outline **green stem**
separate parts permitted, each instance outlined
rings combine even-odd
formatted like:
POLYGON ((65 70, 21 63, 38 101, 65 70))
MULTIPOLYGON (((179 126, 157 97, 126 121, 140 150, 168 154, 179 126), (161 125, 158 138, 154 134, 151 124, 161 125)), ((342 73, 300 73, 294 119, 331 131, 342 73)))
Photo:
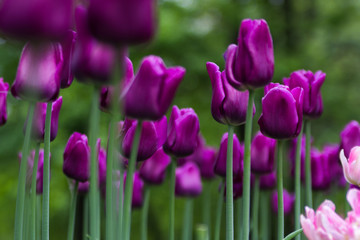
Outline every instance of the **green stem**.
POLYGON ((149 186, 145 186, 144 192, 145 190, 144 197, 144 201, 142 210, 142 214, 141 231, 141 239, 143 240, 147 240, 147 236, 148 220, 148 215, 150 199, 150 188, 149 186))
POLYGON ((129 240, 130 238, 131 224, 131 207, 133 188, 133 175, 134 175, 137 158, 138 150, 140 139, 142 123, 141 119, 140 121, 139 119, 136 127, 134 139, 132 145, 131 155, 129 160, 125 186, 125 190, 123 214, 123 222, 124 226, 122 232, 123 230, 123 240, 129 240))
POLYGON ((242 198, 240 198, 236 201, 236 205, 237 215, 236 213, 237 218, 237 222, 236 226, 237 226, 236 228, 238 232, 237 233, 237 240, 241 240, 242 238, 242 206, 243 208, 242 198))
POLYGON ((24 229, 23 227, 24 234, 23 232, 24 239, 29 239, 30 231, 31 211, 30 213, 31 206, 30 197, 30 193, 28 192, 26 192, 25 201, 24 218, 24 229))
MULTIPOLYGON (((203 191, 202 202, 203 200, 202 207, 202 221, 207 227, 208 234, 211 230, 211 189, 211 182, 204 182, 203 185, 204 189, 203 191)), ((210 239, 210 235, 209 233, 208 236, 210 239)))
POLYGON ((226 172, 226 190, 227 188, 226 195, 226 239, 229 240, 233 240, 234 238, 234 233, 233 228, 234 230, 233 209, 233 141, 234 127, 230 125, 228 127, 228 136, 227 151, 226 172))
MULTIPOLYGON (((297 141, 296 151, 295 168, 295 211, 294 215, 295 219, 295 229, 299 229, 300 227, 300 223, 301 203, 301 151, 302 145, 303 129, 302 127, 299 136, 298 134, 297 141)), ((296 236, 296 240, 300 240, 300 235, 296 236)))
POLYGON ((169 208, 170 206, 169 213, 169 218, 170 216, 169 223, 169 240, 174 240, 174 236, 175 214, 175 175, 176 163, 176 159, 172 159, 170 166, 170 189, 169 194, 170 192, 170 197, 169 208))
POLYGON ((260 198, 261 200, 261 212, 260 210, 261 216, 261 239, 264 240, 269 240, 271 234, 269 225, 270 227, 271 222, 269 222, 269 211, 270 205, 269 192, 266 191, 262 191, 261 193, 262 197, 260 198))
POLYGON ((87 193, 84 197, 83 202, 84 203, 83 208, 83 240, 89 240, 89 236, 88 238, 89 232, 89 197, 87 193))
POLYGON ((36 238, 36 195, 37 175, 38 163, 39 157, 39 153, 40 143, 37 143, 36 146, 35 150, 35 154, 33 164, 32 178, 31 187, 30 197, 31 199, 31 218, 30 225, 31 223, 30 230, 30 238, 31 240, 35 240, 36 238))
POLYGON ((224 199, 224 195, 225 185, 222 180, 221 183, 221 187, 220 191, 217 205, 216 218, 214 238, 214 240, 219 240, 220 238, 221 223, 222 213, 222 208, 224 199))
POLYGON ((192 230, 193 212, 193 198, 190 198, 190 197, 186 199, 184 216, 183 223, 183 225, 182 240, 191 240, 192 238, 192 230))
POLYGON ((41 239, 41 204, 42 198, 41 200, 41 195, 37 195, 37 205, 36 222, 36 239, 41 239))
POLYGON ((196 230, 196 240, 208 240, 210 239, 209 234, 209 232, 207 226, 203 224, 199 224, 201 225, 197 225, 196 230))
POLYGON ((72 194, 70 208, 69 220, 68 231, 67 239, 69 240, 73 240, 74 238, 75 223, 76 215, 76 207, 78 191, 78 181, 76 181, 73 189, 72 194))
POLYGON ((53 102, 48 102, 47 104, 45 124, 44 148, 44 152, 43 175, 43 193, 42 226, 42 239, 45 240, 49 240, 49 209, 50 187, 50 141, 51 125, 52 103, 53 102))
POLYGON ((258 225, 259 199, 259 185, 260 183, 259 176, 256 176, 255 181, 255 183, 253 191, 254 191, 253 198, 254 198, 253 202, 253 206, 252 211, 253 209, 252 216, 252 240, 258 240, 258 234, 259 230, 258 225))
POLYGON ((312 196, 312 189, 311 170, 311 158, 310 154, 311 148, 311 124, 309 120, 306 120, 305 122, 306 142, 306 147, 305 164, 306 172, 305 170, 306 182, 306 202, 307 206, 311 208, 313 207, 312 196))
POLYGON ((99 111, 98 107, 99 101, 99 91, 95 88, 93 93, 91 106, 90 125, 89 143, 91 150, 90 176, 89 204, 90 206, 90 235, 92 240, 99 240, 99 229, 100 227, 99 220, 97 217, 98 213, 98 207, 97 202, 98 203, 97 197, 98 193, 98 159, 97 155, 96 139, 98 134, 99 118, 99 111))
POLYGON ((244 162, 243 185, 243 210, 242 208, 243 214, 243 236, 242 240, 247 240, 249 239, 250 205, 250 191, 251 157, 251 141, 253 113, 253 106, 255 91, 249 88, 249 96, 246 117, 245 132, 244 143, 245 141, 244 152, 244 162))
POLYGON ((286 236, 283 240, 290 240, 295 237, 298 236, 301 232, 302 234, 303 229, 301 229, 303 228, 299 229, 293 232, 286 236))
POLYGON ((123 183, 123 171, 122 166, 120 166, 119 171, 120 175, 119 180, 119 192, 118 196, 119 198, 118 202, 119 205, 118 210, 119 208, 118 217, 118 230, 117 235, 118 233, 117 239, 121 239, 122 235, 123 223, 122 219, 123 221, 123 188, 124 190, 123 183))
POLYGON ((24 213, 25 200, 26 184, 26 172, 28 161, 29 148, 31 136, 31 132, 33 120, 35 106, 35 102, 30 102, 29 105, 25 135, 24 142, 22 150, 22 160, 20 164, 19 178, 17 191, 16 208, 15 216, 14 237, 15 240, 23 240, 23 235, 24 213))
POLYGON ((282 240, 284 236, 284 216, 283 195, 283 147, 284 141, 282 140, 278 140, 277 143, 277 184, 278 204, 278 240, 282 240))

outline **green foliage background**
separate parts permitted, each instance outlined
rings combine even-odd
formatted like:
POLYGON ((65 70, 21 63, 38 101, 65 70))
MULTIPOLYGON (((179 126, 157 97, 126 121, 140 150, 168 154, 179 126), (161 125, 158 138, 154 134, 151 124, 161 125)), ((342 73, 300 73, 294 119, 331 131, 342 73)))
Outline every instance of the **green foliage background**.
MULTIPOLYGON (((222 134, 228 129, 213 120, 210 110, 211 96, 211 85, 205 66, 206 61, 213 61, 223 68, 224 64, 222 54, 230 43, 236 43, 239 24, 243 18, 263 18, 267 20, 273 36, 275 56, 275 70, 274 81, 278 82, 295 70, 304 69, 315 71, 320 69, 328 74, 322 89, 324 105, 324 112, 321 118, 313 122, 314 145, 320 148, 326 143, 335 143, 339 141, 339 133, 347 122, 360 117, 359 99, 360 33, 360 2, 355 0, 332 1, 310 0, 295 1, 291 0, 163 0, 158 3, 158 19, 159 23, 158 34, 150 44, 130 48, 130 55, 136 70, 143 56, 153 54, 161 56, 168 66, 181 65, 187 69, 187 73, 176 95, 174 103, 181 107, 193 107, 200 119, 202 133, 210 145, 218 146, 222 134)), ((67 228, 68 210, 70 198, 67 179, 62 172, 62 154, 68 138, 73 131, 88 132, 90 98, 92 91, 91 86, 75 82, 69 89, 61 90, 63 105, 60 115, 58 136, 52 144, 50 214, 51 240, 65 239, 67 228)), ((0 129, 0 239, 12 239, 18 171, 19 164, 17 156, 23 142, 22 130, 27 110, 27 103, 14 99, 9 93, 8 102, 8 123, 0 129)), ((168 222, 168 201, 167 182, 162 186, 152 188, 149 221, 149 239, 166 239, 168 222)), ((0 74, 6 82, 11 83, 15 77, 17 65, 23 43, 3 40, 0 44, 0 74)), ((345 191, 334 186, 331 192, 315 194, 318 202, 325 198, 336 200, 340 213, 344 207, 345 191)), ((178 199, 176 205, 176 230, 180 235, 184 200, 178 199)), ((133 211, 133 239, 139 239, 139 230, 140 211, 133 211)), ((254 123, 254 133, 258 128, 256 123, 261 111, 262 90, 257 90, 256 95, 256 106, 257 110, 254 123)), ((106 130, 109 118, 102 112, 101 119, 101 129, 102 145, 105 146, 106 130)), ((195 223, 201 222, 201 197, 195 204, 195 223)), ((219 179, 210 184, 213 189, 211 203, 214 210, 217 199, 216 191, 219 179)), ((285 172, 290 181, 285 181, 288 189, 293 189, 289 171, 285 172)))

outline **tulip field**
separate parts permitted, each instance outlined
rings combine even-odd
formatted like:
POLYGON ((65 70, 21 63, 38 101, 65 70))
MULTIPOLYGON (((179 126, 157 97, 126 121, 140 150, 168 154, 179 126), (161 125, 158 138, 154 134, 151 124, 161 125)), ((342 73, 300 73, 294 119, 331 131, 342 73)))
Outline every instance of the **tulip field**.
POLYGON ((314 0, 295 1, 291 0, 131 0, 3 0, 0 5, 0 180, 0 239, 29 240, 250 240, 360 240, 360 127, 359 88, 360 40, 359 36, 360 2, 349 0, 338 2, 314 0))

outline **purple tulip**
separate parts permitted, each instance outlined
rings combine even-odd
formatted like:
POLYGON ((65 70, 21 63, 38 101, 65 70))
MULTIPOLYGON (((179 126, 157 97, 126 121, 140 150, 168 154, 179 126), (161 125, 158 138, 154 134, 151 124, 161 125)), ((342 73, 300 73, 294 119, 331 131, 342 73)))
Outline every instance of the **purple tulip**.
MULTIPOLYGON (((138 171, 134 173, 133 178, 133 184, 132 203, 132 207, 134 208, 138 208, 142 207, 143 203, 143 195, 144 183, 140 176, 139 172, 138 171)), ((124 182, 123 186, 125 191, 125 187, 127 178, 127 174, 128 173, 124 172, 124 182)))
POLYGON ((77 188, 78 193, 85 194, 87 194, 89 192, 90 182, 88 181, 84 182, 78 182, 78 190, 77 188))
POLYGON ((265 95, 262 99, 262 110, 263 110, 258 122, 262 133, 267 136, 276 139, 287 139, 296 137, 300 132, 302 126, 303 108, 303 90, 298 87, 291 90, 287 86, 276 83, 271 83, 265 87, 265 95))
POLYGON ((61 88, 66 88, 70 86, 73 81, 73 74, 71 70, 71 68, 73 53, 77 35, 75 31, 70 30, 69 29, 65 37, 60 43, 62 47, 62 52, 64 61, 62 70, 60 76, 60 84, 61 88))
POLYGON ((125 115, 129 117, 140 119, 144 119, 157 120, 163 116, 167 111, 174 97, 177 88, 185 74, 185 69, 179 66, 175 67, 167 68, 161 58, 156 56, 148 56, 143 59, 138 72, 131 82, 125 84, 123 94, 125 115))
POLYGON ((255 173, 260 174, 270 173, 274 169, 275 155, 276 140, 267 137, 258 132, 253 139, 251 146, 251 171, 255 173))
POLYGON ((44 39, 59 40, 65 35, 67 30, 71 27, 72 17, 72 0, 30 0, 26 1, 20 0, 5 0, 1 2, 0 13, 0 30, 4 33, 16 38, 25 39, 33 39, 42 40, 44 39))
MULTIPOLYGON (((209 61, 206 65, 208 73, 210 77, 213 91, 211 109, 213 118, 220 123, 234 126, 244 124, 246 120, 246 115, 249 93, 248 91, 239 91, 232 87, 229 83, 226 77, 225 71, 220 72, 219 67, 215 64, 209 61)), ((255 104, 253 110, 253 116, 255 113, 255 104)))
MULTIPOLYGON (((45 129, 46 112, 48 103, 37 103, 35 108, 33 124, 32 125, 32 137, 37 141, 42 142, 44 141, 45 129)), ((56 138, 58 130, 58 125, 59 115, 62 104, 62 98, 61 96, 56 100, 54 101, 52 107, 50 137, 50 141, 52 141, 56 138)), ((28 123, 25 123, 24 130, 26 129, 26 124, 28 123)))
POLYGON ((0 126, 4 125, 6 123, 7 119, 7 96, 9 88, 9 84, 8 83, 3 81, 3 78, 0 78, 0 126))
POLYGON ((78 6, 75 11, 75 16, 78 36, 75 45, 72 62, 72 69, 76 78, 80 81, 85 82, 90 81, 94 81, 98 83, 109 83, 111 79, 112 73, 115 66, 116 54, 116 50, 111 46, 100 42, 95 39, 90 33, 87 24, 86 20, 87 16, 87 10, 82 6, 78 6))
POLYGON ((320 116, 323 111, 323 106, 321 94, 320 89, 322 85, 325 80, 326 74, 321 71, 317 71, 316 73, 312 73, 311 71, 299 70, 292 73, 289 78, 284 78, 284 84, 288 86, 291 89, 299 87, 303 89, 304 98, 303 105, 303 112, 305 116, 312 118, 316 118, 320 116))
POLYGON ((273 43, 269 28, 266 21, 262 19, 258 20, 245 19, 242 22, 239 30, 238 45, 232 44, 230 45, 224 55, 226 63, 225 69, 227 78, 230 84, 237 89, 243 90, 248 89, 253 89, 265 86, 272 80, 274 69, 274 62, 273 43))
POLYGON ((76 132, 74 132, 70 137, 65 148, 63 156, 64 160, 63 171, 68 177, 73 179, 77 181, 84 182, 89 180, 90 168, 90 148, 88 144, 88 140, 86 135, 76 132))
POLYGON ((335 182, 340 186, 345 187, 344 183, 346 183, 346 181, 344 177, 339 155, 340 149, 339 144, 328 144, 324 146, 323 151, 324 158, 326 158, 329 165, 329 172, 333 182, 335 182))
POLYGON ((188 108, 180 109, 176 106, 173 107, 169 122, 167 138, 165 143, 163 147, 165 152, 171 155, 178 157, 185 157, 190 155, 196 150, 197 146, 197 141, 200 127, 198 117, 195 112, 192 108, 188 108))
POLYGON ((200 171, 196 164, 192 162, 187 162, 187 163, 182 166, 181 166, 176 169, 176 173, 175 192, 176 196, 190 197, 194 197, 200 195, 202 191, 202 187, 200 171))
MULTIPOLYGON (((37 170, 36 183, 36 193, 38 194, 42 194, 43 190, 43 169, 44 155, 44 151, 43 149, 39 149, 39 154, 37 170)), ((35 157, 35 150, 32 150, 29 155, 28 157, 27 166, 27 170, 26 181, 29 188, 31 187, 32 178, 33 168, 35 157)), ((21 162, 22 159, 22 155, 23 154, 19 153, 19 158, 21 162)))
MULTIPOLYGON (((243 173, 243 162, 244 152, 243 145, 240 144, 240 142, 237 137, 235 133, 233 136, 233 175, 234 179, 242 179, 243 173)), ((222 137, 219 150, 214 168, 215 173, 223 177, 227 176, 226 175, 226 169, 227 151, 228 137, 228 133, 225 133, 222 137)))
POLYGON ((260 189, 264 190, 273 189, 276 187, 276 182, 277 182, 276 178, 276 174, 274 170, 273 172, 262 175, 261 174, 259 178, 260 184, 260 189))
MULTIPOLYGON (((143 121, 142 124, 137 160, 142 161, 147 159, 153 155, 164 143, 166 139, 167 123, 167 119, 164 115, 160 120, 156 121, 143 121)), ((130 119, 125 119, 125 121, 120 123, 120 137, 121 141, 122 153, 126 158, 130 158, 132 146, 136 128, 138 121, 130 119)))
POLYGON ((340 149, 344 149, 344 153, 346 158, 349 158, 350 152, 352 148, 356 146, 360 146, 360 124, 356 121, 354 120, 348 123, 340 134, 341 141, 340 148, 340 149))
MULTIPOLYGON (((285 189, 283 191, 283 199, 284 215, 288 215, 292 212, 294 205, 295 199, 295 195, 290 193, 285 189)), ((274 191, 272 195, 272 208, 273 212, 277 214, 278 212, 278 195, 276 191, 274 191)))
POLYGON ((171 157, 166 154, 165 153, 162 148, 159 148, 151 157, 144 161, 139 171, 139 173, 141 177, 146 183, 159 185, 160 184, 164 181, 166 170, 171 161, 171 157))
MULTIPOLYGON (((234 200, 239 198, 242 197, 243 191, 243 183, 242 181, 238 182, 240 181, 234 181, 233 184, 233 198, 234 200)), ((224 202, 226 199, 226 194, 227 188, 226 190, 226 185, 225 183, 221 183, 224 184, 224 202)), ((219 188, 220 190, 221 186, 221 184, 219 188)))
POLYGON ((328 159, 324 154, 317 150, 317 149, 313 148, 312 150, 311 148, 311 164, 312 188, 315 190, 326 190, 330 188, 331 181, 330 170, 328 159))
POLYGON ((11 88, 11 91, 14 97, 32 101, 39 101, 43 102, 50 101, 54 101, 58 96, 60 88, 60 75, 63 65, 62 49, 60 44, 56 43, 43 43, 40 45, 29 43, 28 42, 23 49, 19 63, 15 80, 11 88))
POLYGON ((131 44, 145 42, 151 39, 155 33, 156 25, 156 0, 134 0, 130 1, 124 0, 90 0, 89 9, 89 15, 88 20, 93 34, 99 39, 116 45, 123 44, 131 44))

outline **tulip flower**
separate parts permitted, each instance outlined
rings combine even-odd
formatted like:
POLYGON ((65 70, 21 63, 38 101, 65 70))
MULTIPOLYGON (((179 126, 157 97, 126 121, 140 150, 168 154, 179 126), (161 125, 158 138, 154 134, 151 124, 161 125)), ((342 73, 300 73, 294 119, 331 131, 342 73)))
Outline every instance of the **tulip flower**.
POLYGON ((155 33, 156 25, 156 0, 136 0, 130 1, 122 0, 118 1, 114 0, 90 0, 88 21, 92 32, 96 37, 102 41, 108 42, 116 45, 123 44, 131 44, 145 42, 151 39, 155 33))
MULTIPOLYGON (((244 151, 243 147, 237 137, 236 134, 233 134, 233 175, 235 179, 242 179, 243 171, 243 151, 244 151)), ((225 177, 226 175, 226 171, 227 151, 228 137, 228 133, 225 133, 222 137, 219 150, 214 168, 215 173, 221 176, 225 177)))
POLYGON ((329 173, 332 179, 332 181, 336 182, 339 186, 345 187, 346 181, 344 177, 342 168, 339 155, 340 149, 339 144, 328 144, 324 146, 323 151, 324 158, 326 158, 329 164, 329 173))
POLYGON ((271 173, 260 175, 259 182, 260 180, 260 189, 265 190, 272 189, 276 187, 276 174, 275 172, 271 172, 271 173))
MULTIPOLYGON (((164 143, 166 139, 167 123, 167 119, 164 115, 160 120, 156 121, 142 121, 142 128, 140 137, 140 141, 138 150, 137 159, 138 161, 142 161, 147 159, 153 155, 164 143)), ((132 146, 136 128, 138 122, 137 120, 125 119, 125 121, 120 123, 120 137, 121 141, 122 153, 126 158, 130 157, 132 146)))
POLYGON ((72 61, 72 69, 76 78, 80 81, 85 82, 90 81, 94 81, 98 83, 109 83, 111 78, 116 59, 116 53, 115 49, 111 46, 107 45, 96 40, 90 33, 87 24, 87 10, 82 6, 78 6, 75 11, 75 15, 77 32, 77 42, 76 40, 72 61))
POLYGON ((194 197, 199 195, 202 191, 202 187, 200 171, 196 164, 192 162, 188 162, 182 166, 177 168, 176 171, 176 175, 175 192, 176 196, 183 196, 194 197))
POLYGON ((24 39, 32 39, 41 40, 45 39, 56 40, 63 38, 67 31, 71 26, 72 16, 72 0, 54 0, 50 1, 46 0, 31 0, 27 1, 17 0, 5 0, 1 2, 0 13, 0 30, 4 33, 13 37, 24 39))
POLYGON ((329 164, 328 159, 324 154, 317 150, 317 149, 313 148, 311 151, 311 168, 312 184, 312 188, 315 190, 324 190, 329 189, 331 183, 330 168, 329 164))
POLYGON ((169 165, 171 161, 170 156, 168 156, 163 150, 161 146, 149 159, 145 160, 141 167, 139 171, 140 176, 146 183, 153 184, 161 184, 164 180, 166 172, 166 170, 169 165))
POLYGON ((195 151, 197 147, 197 140, 199 132, 199 121, 198 117, 193 109, 189 108, 185 109, 180 109, 176 106, 173 107, 169 122, 167 138, 165 143, 163 147, 165 152, 171 155, 178 157, 183 157, 191 155, 195 151))
POLYGON ((352 147, 349 158, 347 159, 344 153, 344 149, 341 150, 340 154, 340 158, 342 165, 345 178, 348 182, 355 185, 360 186, 360 173, 359 175, 360 169, 360 146, 357 146, 353 148, 352 147))
POLYGON ((253 139, 251 149, 251 168, 252 172, 259 174, 270 173, 274 168, 275 154, 276 140, 267 137, 258 132, 253 139))
MULTIPOLYGON (((139 172, 135 172, 133 176, 133 184, 132 203, 132 207, 135 208, 140 208, 143 204, 143 195, 144 183, 140 176, 139 172)), ((125 170, 123 180, 124 178, 124 188, 126 183, 127 177, 127 173, 125 170)))
POLYGON ((60 84, 61 88, 66 88, 70 86, 73 81, 73 74, 71 70, 71 66, 74 48, 76 40, 77 35, 75 31, 70 30, 69 29, 65 37, 60 43, 62 47, 62 51, 63 57, 64 60, 60 78, 60 84))
MULTIPOLYGON (((246 120, 246 114, 249 95, 249 92, 247 91, 242 92, 237 90, 230 85, 226 77, 225 71, 220 72, 219 67, 215 64, 209 61, 206 65, 208 73, 210 77, 213 90, 211 109, 213 118, 220 123, 234 126, 244 124, 246 120)), ((253 116, 255 113, 255 104, 253 110, 253 116)))
POLYGON ((63 171, 68 177, 73 179, 77 181, 84 182, 89 180, 90 166, 90 148, 88 144, 88 140, 86 135, 76 132, 74 132, 70 137, 64 151, 63 158, 64 158, 63 171))
POLYGON ((185 69, 179 66, 167 68, 161 58, 156 56, 148 56, 143 59, 139 69, 136 75, 130 82, 126 83, 123 92, 124 107, 125 115, 129 117, 140 119, 158 120, 167 112, 178 86, 182 80, 185 74, 185 69))
POLYGON ((340 134, 341 141, 340 148, 340 149, 344 149, 344 153, 347 158, 349 157, 351 149, 356 146, 360 146, 360 124, 356 121, 352 120, 354 121, 352 121, 348 123, 340 134))
MULTIPOLYGON (((292 211, 294 206, 295 198, 294 194, 292 194, 288 192, 284 189, 283 194, 284 209, 284 213, 285 215, 289 215, 292 211)), ((274 191, 272 195, 272 208, 274 213, 278 213, 278 195, 276 191, 274 191)))
POLYGON ((311 71, 299 70, 292 73, 289 78, 284 78, 284 84, 288 86, 291 89, 298 87, 302 87, 304 96, 303 106, 303 110, 304 116, 311 118, 319 118, 323 111, 323 107, 321 94, 320 89, 326 78, 326 74, 321 71, 317 71, 316 73, 312 73, 311 71))
POLYGON ((303 90, 298 87, 291 90, 287 86, 276 83, 271 83, 265 87, 265 95, 262 99, 262 110, 263 110, 258 122, 259 123, 261 132, 266 136, 276 139, 284 139, 293 138, 299 135, 302 126, 303 108, 303 90))
POLYGON ((11 88, 11 91, 14 97, 25 100, 46 102, 47 101, 54 101, 58 96, 60 88, 60 75, 63 65, 62 49, 60 44, 56 43, 43 43, 40 45, 29 43, 28 42, 23 49, 20 59, 15 80, 11 88))
POLYGON ((3 78, 0 78, 0 126, 4 125, 6 123, 7 119, 7 100, 6 102, 7 95, 9 88, 9 84, 3 81, 3 78))
POLYGON ((226 60, 225 70, 228 81, 234 87, 241 90, 258 88, 267 85, 272 80, 274 69, 274 62, 273 43, 269 28, 266 21, 262 19, 257 20, 246 19, 242 21, 239 31, 238 40, 238 45, 232 44, 229 46, 225 54, 225 62, 226 60))

